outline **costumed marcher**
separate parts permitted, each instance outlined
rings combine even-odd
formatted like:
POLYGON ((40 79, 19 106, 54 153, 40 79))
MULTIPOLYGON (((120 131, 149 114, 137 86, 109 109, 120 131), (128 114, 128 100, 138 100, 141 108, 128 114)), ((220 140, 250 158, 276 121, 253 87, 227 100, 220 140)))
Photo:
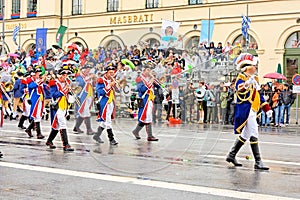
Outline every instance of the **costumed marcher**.
POLYGON ((24 76, 23 72, 19 71, 18 70, 17 75, 18 76, 17 80, 15 80, 13 91, 14 96, 13 103, 13 108, 12 119, 16 120, 18 115, 18 108, 21 109, 23 108, 23 103, 21 98, 24 94, 24 88, 22 88, 22 84, 21 81, 23 80, 23 76, 24 76))
POLYGON ((92 135, 96 133, 92 130, 91 123, 91 113, 90 111, 93 105, 94 91, 90 74, 90 71, 92 67, 91 65, 86 65, 81 68, 81 73, 76 78, 76 83, 80 83, 77 85, 83 89, 76 96, 79 101, 80 105, 77 105, 77 103, 75 103, 75 113, 76 123, 74 128, 73 131, 77 133, 83 133, 83 132, 80 128, 80 126, 84 120, 86 126, 87 132, 88 135, 92 135))
POLYGON ((24 78, 20 80, 21 86, 20 84, 20 89, 23 90, 23 95, 20 99, 23 105, 23 107, 22 105, 23 111, 22 116, 21 116, 18 124, 18 128, 22 129, 26 129, 25 125, 24 127, 24 121, 25 123, 26 119, 29 119, 30 113, 30 98, 27 83, 27 78, 31 76, 32 71, 30 71, 24 74, 24 78))
POLYGON ((50 149, 54 149, 57 147, 52 143, 55 138, 58 132, 60 131, 62 143, 63 143, 63 150, 66 151, 74 151, 74 150, 70 145, 68 141, 67 130, 66 117, 68 106, 68 100, 69 96, 70 86, 68 82, 67 77, 71 72, 67 66, 64 66, 58 73, 58 78, 55 80, 50 80, 49 82, 51 97, 52 97, 50 105, 51 121, 51 131, 46 143, 47 147, 48 145, 50 149))
POLYGON ((44 111, 43 115, 43 119, 48 120, 49 118, 50 112, 50 108, 51 96, 49 84, 50 80, 53 79, 52 75, 48 74, 47 70, 45 74, 46 75, 46 79, 44 84, 43 85, 44 92, 45 96, 44 111))
POLYGON ((104 129, 107 129, 108 137, 111 145, 116 145, 119 143, 114 139, 114 135, 112 129, 112 119, 114 119, 116 113, 115 106, 115 91, 119 90, 116 85, 116 82, 113 77, 114 77, 115 72, 116 68, 113 66, 109 64, 106 68, 106 72, 104 76, 99 78, 97 81, 96 88, 99 103, 99 107, 98 122, 100 122, 97 132, 97 133, 94 134, 93 139, 99 143, 103 143, 103 142, 100 137, 104 129))
POLYGON ((144 65, 143 73, 140 75, 140 79, 141 79, 137 85, 138 97, 138 108, 139 106, 138 115, 138 123, 136 127, 132 132, 136 139, 141 139, 140 135, 139 134, 140 130, 145 126, 146 126, 146 131, 148 136, 147 139, 149 141, 158 141, 158 138, 154 137, 152 133, 152 116, 154 105, 154 97, 155 99, 153 87, 154 87, 154 78, 151 74, 151 70, 149 65, 144 65))
POLYGON ((260 108, 266 113, 268 117, 272 116, 272 111, 269 105, 265 100, 263 96, 259 92, 260 88, 258 78, 255 74, 257 70, 258 58, 252 55, 247 53, 243 53, 236 59, 237 68, 242 71, 237 77, 235 84, 236 90, 236 107, 234 117, 234 130, 235 134, 241 134, 236 140, 233 146, 226 159, 227 162, 231 163, 235 166, 242 166, 242 164, 238 163, 235 157, 238 152, 243 145, 249 139, 253 155, 255 159, 255 164, 253 168, 263 170, 269 170, 269 167, 264 166, 263 162, 262 162, 258 144, 258 134, 257 113, 260 108))
POLYGON ((38 139, 42 139, 46 136, 42 136, 40 123, 42 118, 44 106, 44 96, 43 85, 45 77, 40 75, 42 71, 39 66, 36 66, 32 75, 32 77, 27 78, 28 89, 30 98, 30 105, 31 103, 30 110, 30 122, 29 126, 25 130, 29 137, 33 137, 32 132, 31 132, 34 127, 36 127, 37 137, 38 139))

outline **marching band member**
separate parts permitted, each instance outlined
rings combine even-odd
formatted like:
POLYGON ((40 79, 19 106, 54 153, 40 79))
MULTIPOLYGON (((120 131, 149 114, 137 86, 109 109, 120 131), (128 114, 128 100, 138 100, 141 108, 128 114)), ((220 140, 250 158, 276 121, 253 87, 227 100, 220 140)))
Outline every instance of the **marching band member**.
POLYGON ((97 133, 94 134, 93 139, 99 143, 103 143, 103 142, 100 137, 104 129, 107 129, 108 137, 111 145, 116 145, 119 143, 114 139, 114 135, 112 129, 112 119, 114 119, 115 113, 116 112, 115 107, 115 90, 119 90, 116 87, 116 82, 113 78, 115 73, 115 67, 111 66, 107 66, 105 75, 97 80, 96 90, 99 101, 99 106, 100 108, 98 116, 98 122, 100 122, 97 132, 97 133))
POLYGON ((44 105, 45 111, 44 109, 43 118, 44 116, 45 120, 48 120, 49 119, 50 111, 50 106, 51 96, 50 91, 49 82, 52 78, 52 77, 46 70, 45 74, 46 76, 46 80, 44 84, 43 85, 44 92, 45 98, 44 105))
POLYGON ((30 105, 31 103, 30 110, 30 120, 31 120, 30 124, 25 131, 28 135, 29 137, 33 137, 31 130, 36 126, 37 138, 38 139, 42 139, 46 136, 43 136, 41 132, 41 128, 40 124, 43 112, 44 106, 44 93, 43 88, 44 78, 46 77, 41 77, 40 75, 42 71, 39 66, 37 66, 34 71, 31 78, 27 78, 27 81, 30 98, 30 105))
POLYGON ((26 119, 29 119, 30 113, 30 107, 31 105, 29 104, 30 100, 30 98, 27 83, 27 79, 31 74, 32 72, 30 71, 24 74, 24 78, 20 80, 21 86, 20 84, 20 89, 23 90, 23 96, 19 99, 21 100, 23 104, 22 109, 23 107, 23 112, 18 124, 18 128, 22 129, 26 129, 25 125, 24 127, 24 121, 25 123, 26 119))
POLYGON ((235 134, 241 134, 235 142, 233 146, 226 159, 227 162, 234 164, 234 166, 242 166, 242 164, 238 163, 235 157, 238 152, 245 142, 249 139, 255 162, 254 169, 267 170, 270 168, 265 166, 264 166, 261 160, 258 143, 258 125, 256 120, 258 112, 260 108, 265 111, 268 117, 272 116, 272 111, 269 105, 259 91, 260 89, 258 78, 255 74, 257 70, 258 58, 252 55, 247 53, 243 53, 238 57, 236 61, 238 69, 242 71, 238 76, 235 84, 236 88, 236 95, 237 99, 234 120, 234 130, 235 134))
POLYGON ((11 105, 13 103, 9 101, 11 101, 10 97, 10 93, 12 92, 11 88, 9 86, 5 87, 7 86, 5 85, 9 85, 9 82, 5 82, 1 83, 2 85, 2 90, 5 90, 3 91, 2 92, 2 103, 3 107, 4 119, 10 118, 10 120, 13 120, 12 116, 12 112, 11 105))
POLYGON ((19 71, 17 73, 18 79, 15 81, 13 91, 14 95, 13 104, 13 110, 12 119, 15 119, 16 121, 17 115, 17 108, 23 108, 23 104, 21 98, 24 94, 24 88, 22 88, 22 84, 21 81, 23 80, 23 76, 24 76, 23 72, 19 71))
POLYGON ((136 127, 132 132, 134 136, 135 136, 137 140, 141 138, 139 134, 140 130, 145 126, 146 126, 146 131, 148 136, 147 140, 150 141, 158 141, 158 139, 152 135, 152 116, 154 105, 154 98, 155 98, 153 89, 154 85, 154 78, 151 74, 151 70, 149 65, 145 65, 144 68, 143 72, 140 76, 141 80, 137 85, 138 95, 139 98, 138 103, 139 110, 138 111, 138 123, 136 127))
POLYGON ((76 123, 74 128, 73 131, 79 133, 84 133, 82 132, 84 131, 80 130, 80 126, 84 120, 86 126, 87 132, 88 135, 92 135, 96 133, 92 130, 91 123, 91 115, 90 110, 93 104, 94 93, 93 90, 92 80, 90 76, 90 71, 92 67, 91 65, 84 65, 81 69, 81 73, 76 77, 76 81, 82 89, 80 93, 77 94, 77 97, 80 103, 80 105, 75 104, 75 113, 76 123))
POLYGON ((47 147, 48 145, 50 149, 54 149, 57 147, 52 143, 55 138, 58 132, 60 131, 61 137, 63 144, 63 150, 66 151, 74 151, 74 150, 70 145, 68 141, 67 130, 66 117, 68 106, 68 100, 70 88, 70 86, 68 82, 67 77, 71 72, 68 67, 64 66, 60 71, 59 69, 59 74, 57 79, 55 80, 50 80, 49 84, 52 100, 50 110, 51 108, 51 131, 46 143, 47 147))

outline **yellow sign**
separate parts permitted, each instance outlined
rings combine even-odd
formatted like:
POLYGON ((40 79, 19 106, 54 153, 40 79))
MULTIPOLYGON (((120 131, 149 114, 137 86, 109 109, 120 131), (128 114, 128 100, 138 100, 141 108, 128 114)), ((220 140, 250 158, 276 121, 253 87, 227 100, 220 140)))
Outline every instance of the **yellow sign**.
POLYGON ((16 23, 12 24, 5 24, 5 29, 10 30, 12 30, 16 27, 14 26, 19 26, 20 24, 20 29, 23 30, 21 29, 26 29, 27 27, 27 23, 23 23, 17 24, 19 23, 16 23))
POLYGON ((126 24, 137 23, 148 22, 152 22, 153 20, 153 14, 143 14, 139 15, 133 15, 127 16, 111 17, 110 20, 110 24, 126 24))

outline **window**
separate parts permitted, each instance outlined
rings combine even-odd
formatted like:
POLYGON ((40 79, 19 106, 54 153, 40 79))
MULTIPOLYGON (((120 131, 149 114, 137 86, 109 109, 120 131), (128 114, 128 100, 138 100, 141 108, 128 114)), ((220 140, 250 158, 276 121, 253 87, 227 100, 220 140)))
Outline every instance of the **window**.
POLYGON ((27 17, 36 17, 37 9, 37 0, 28 0, 28 6, 27 13, 27 17))
POLYGON ((19 14, 20 12, 20 0, 12 0, 12 14, 19 14))
POLYGON ((289 36, 290 37, 286 40, 285 47, 286 48, 300 48, 300 32, 298 31, 299 32, 295 32, 289 36))
POLYGON ((198 36, 195 36, 191 37, 188 41, 186 45, 186 49, 188 50, 192 50, 193 48, 197 48, 199 43, 200 37, 198 36))
POLYGON ((81 15, 82 13, 82 0, 72 0, 72 15, 81 15))
POLYGON ((146 0, 146 8, 158 8, 159 0, 146 0))
POLYGON ((12 0, 12 12, 11 17, 12 19, 19 18, 20 18, 20 0, 12 0))
POLYGON ((0 2, 0 13, 1 17, 3 12, 2 11, 3 8, 2 5, 2 0, 0 2))
POLYGON ((203 2, 203 0, 189 0, 189 5, 191 5, 202 4, 203 2))
POLYGON ((37 10, 37 0, 28 0, 28 7, 27 12, 36 12, 37 10))
POLYGON ((118 11, 119 5, 119 0, 108 0, 107 3, 107 11, 109 12, 113 12, 118 11))

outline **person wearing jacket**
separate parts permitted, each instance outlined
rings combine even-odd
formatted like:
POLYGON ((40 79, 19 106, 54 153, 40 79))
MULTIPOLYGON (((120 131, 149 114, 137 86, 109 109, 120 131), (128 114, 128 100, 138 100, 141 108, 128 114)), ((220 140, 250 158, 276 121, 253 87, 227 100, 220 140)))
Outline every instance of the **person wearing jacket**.
POLYGON ((259 134, 258 131, 258 125, 256 120, 258 112, 260 108, 265 111, 268 117, 272 116, 272 111, 269 105, 265 100, 263 96, 259 92, 260 88, 258 78, 255 74, 257 70, 258 58, 252 55, 247 53, 243 53, 236 59, 237 69, 241 70, 241 73, 238 74, 235 84, 236 94, 236 108, 234 116, 234 133, 239 135, 229 153, 226 158, 226 161, 233 164, 235 166, 242 166, 242 164, 237 162, 236 155, 247 140, 250 140, 250 144, 255 161, 254 169, 263 170, 269 170, 269 167, 265 166, 262 161, 260 151, 259 152, 258 139, 259 134))
POLYGON ((136 127, 132 132, 135 137, 137 140, 141 139, 139 133, 144 126, 146 127, 146 131, 148 136, 146 141, 158 141, 158 138, 154 137, 152 131, 152 116, 154 104, 154 98, 155 98, 153 89, 154 87, 154 78, 151 74, 151 70, 149 65, 144 65, 144 69, 142 74, 140 76, 140 80, 138 84, 137 83, 137 88, 139 100, 138 107, 139 107, 138 114, 138 123, 136 127))
POLYGON ((117 87, 116 82, 114 78, 116 68, 110 64, 106 67, 106 72, 104 76, 99 78, 97 81, 96 88, 97 94, 99 101, 99 107, 98 120, 99 124, 97 132, 94 134, 93 138, 96 142, 101 143, 103 143, 103 141, 100 137, 104 129, 108 130, 107 131, 108 136, 110 144, 114 146, 118 144, 119 143, 115 140, 112 128, 112 121, 114 118, 116 113, 115 104, 115 92, 120 90, 117 87))
POLYGON ((289 124, 290 116, 290 112, 291 106, 294 102, 295 101, 295 97, 293 93, 290 89, 290 87, 288 83, 285 83, 284 86, 283 91, 281 93, 282 97, 283 109, 283 117, 281 119, 281 124, 285 124, 283 125, 288 126, 289 124), (285 121, 284 123, 284 119, 285 117, 285 121))
POLYGON ((48 137, 46 144, 51 149, 55 149, 56 147, 53 143, 53 141, 59 132, 60 132, 63 145, 63 151, 68 151, 66 152, 74 151, 74 148, 71 147, 68 141, 66 118, 66 117, 68 106, 68 101, 70 88, 67 77, 71 72, 67 66, 59 70, 58 74, 58 78, 55 80, 50 80, 49 83, 51 98, 50 114, 51 122, 51 131, 48 137))

